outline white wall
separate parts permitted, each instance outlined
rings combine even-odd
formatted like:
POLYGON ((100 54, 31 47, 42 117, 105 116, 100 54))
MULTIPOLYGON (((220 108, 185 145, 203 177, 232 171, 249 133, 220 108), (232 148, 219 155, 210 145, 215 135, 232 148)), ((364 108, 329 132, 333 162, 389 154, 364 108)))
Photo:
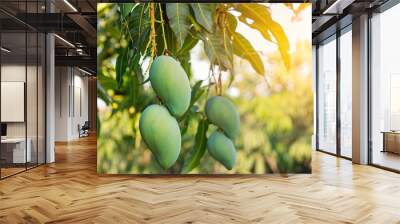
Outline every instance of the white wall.
POLYGON ((78 125, 83 125, 88 119, 88 78, 81 72, 78 69, 70 67, 56 67, 56 76, 55 107, 55 125, 56 129, 55 136, 55 141, 67 141, 79 138, 78 125))
POLYGON ((74 99, 74 107, 72 110, 72 114, 71 127, 72 127, 71 131, 71 135, 75 138, 77 138, 79 134, 78 131, 78 124, 83 125, 85 121, 88 121, 88 78, 85 76, 81 76, 84 74, 75 69, 74 72, 74 81, 73 83, 74 89, 72 98, 74 99), (77 72, 79 72, 78 74, 77 76, 77 72))
MULTIPOLYGON (((25 82, 7 82, 1 81, 1 108, 3 108, 1 111, 1 122, 24 122, 25 120, 24 115, 25 109, 25 82)), ((36 103, 33 107, 36 108, 36 103)))
POLYGON ((55 70, 55 141, 64 141, 68 140, 68 115, 69 117, 68 110, 69 107, 68 102, 69 98, 68 94, 68 90, 70 81, 70 77, 67 75, 69 71, 67 67, 56 67, 55 70))

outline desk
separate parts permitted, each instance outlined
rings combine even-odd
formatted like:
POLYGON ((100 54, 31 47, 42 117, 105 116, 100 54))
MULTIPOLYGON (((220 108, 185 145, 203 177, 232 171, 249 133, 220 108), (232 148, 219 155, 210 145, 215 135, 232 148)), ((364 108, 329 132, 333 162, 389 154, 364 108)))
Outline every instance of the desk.
POLYGON ((390 152, 398 154, 400 154, 400 132, 398 131, 385 131, 380 133, 384 134, 383 135, 383 151, 381 152, 390 152))
POLYGON ((2 151, 2 155, 3 159, 3 152, 6 152, 6 157, 10 157, 9 158, 5 158, 7 162, 14 163, 20 163, 31 162, 31 148, 32 142, 30 138, 27 138, 27 142, 26 153, 25 152, 25 138, 4 138, 6 139, 1 139, 2 151), (12 156, 7 156, 12 153, 12 156), (11 149, 10 146, 14 146, 11 149))

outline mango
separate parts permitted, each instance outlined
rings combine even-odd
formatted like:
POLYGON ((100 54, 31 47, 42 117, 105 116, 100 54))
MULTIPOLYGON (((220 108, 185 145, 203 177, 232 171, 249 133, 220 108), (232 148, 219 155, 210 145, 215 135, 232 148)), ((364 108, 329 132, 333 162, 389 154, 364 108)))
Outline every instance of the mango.
POLYGON ((167 169, 173 165, 176 161, 179 155, 181 148, 181 136, 180 129, 178 123, 174 117, 170 115, 169 111, 163 106, 159 105, 149 105, 142 113, 139 123, 139 127, 141 135, 144 141, 155 157, 157 161, 162 168, 167 169))
POLYGON ((209 121, 213 124, 217 126, 222 129, 229 138, 233 139, 239 134, 240 130, 240 116, 235 106, 231 101, 224 97, 220 96, 214 96, 209 99, 206 104, 206 114, 209 121))
POLYGON ((212 157, 221 163, 226 169, 230 170, 234 167, 236 160, 236 150, 234 145, 232 141, 223 133, 219 131, 214 131, 209 137, 207 141, 207 146, 208 150, 212 157))
POLYGON ((178 117, 182 116, 187 110, 189 106, 191 99, 191 90, 190 83, 188 77, 186 73, 178 61, 169 56, 158 56, 154 61, 151 66, 150 71, 150 80, 152 87, 157 95, 166 106, 169 110, 173 116, 178 117))

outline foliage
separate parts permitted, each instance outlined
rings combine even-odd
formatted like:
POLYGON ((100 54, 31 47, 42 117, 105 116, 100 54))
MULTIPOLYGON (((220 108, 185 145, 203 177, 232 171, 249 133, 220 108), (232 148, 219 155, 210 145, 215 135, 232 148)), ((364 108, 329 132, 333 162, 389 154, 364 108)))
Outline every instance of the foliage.
POLYGON ((312 113, 312 99, 309 80, 304 80, 296 77, 298 60, 299 55, 290 56, 288 39, 281 25, 273 20, 268 7, 263 4, 215 3, 209 4, 187 3, 134 3, 114 4, 98 4, 98 96, 108 109, 99 111, 98 127, 100 127, 98 151, 98 172, 103 173, 178 173, 199 172, 204 173, 225 172, 222 166, 212 161, 206 151, 206 137, 215 127, 210 126, 204 115, 204 103, 210 94, 226 95, 225 91, 232 87, 252 90, 268 72, 273 73, 270 77, 269 85, 290 85, 284 81, 291 80, 297 85, 301 85, 302 90, 288 89, 272 90, 269 95, 263 96, 254 95, 254 100, 249 101, 244 94, 234 100, 242 115, 244 126, 241 131, 241 137, 237 141, 239 167, 232 172, 242 173, 255 172, 294 172, 309 171, 310 154, 304 149, 309 149, 309 142, 312 113), (143 109, 151 103, 158 103, 158 99, 147 83, 149 67, 156 55, 168 54, 180 61, 192 84, 192 97, 189 110, 179 120, 182 137, 182 151, 176 164, 168 170, 164 171, 154 163, 154 159, 142 141, 138 127, 138 120, 143 109), (277 46, 279 53, 274 56, 273 66, 266 71, 262 57, 242 33, 236 32, 239 22, 257 31, 268 41, 277 46), (192 49, 201 43, 210 65, 209 80, 195 80, 192 74, 191 55, 192 49), (237 67, 238 57, 248 61, 252 69, 261 76, 253 76, 254 72, 237 67), (223 73, 229 76, 229 83, 224 83, 223 73), (262 143, 251 146, 254 139, 259 139, 262 143), (241 82, 233 82, 235 76, 241 76, 241 82), (306 111, 299 114, 303 107, 307 107, 306 111), (289 76, 281 76, 288 71, 289 76), (298 149, 303 149, 298 157, 298 149), (254 129, 253 124, 261 129, 254 129))

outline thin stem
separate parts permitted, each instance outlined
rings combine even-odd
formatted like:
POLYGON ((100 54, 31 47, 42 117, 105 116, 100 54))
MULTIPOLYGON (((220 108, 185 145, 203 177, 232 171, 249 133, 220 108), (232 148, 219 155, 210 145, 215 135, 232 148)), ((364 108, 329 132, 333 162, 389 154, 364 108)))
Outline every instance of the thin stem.
POLYGON ((222 73, 220 67, 219 70, 219 76, 218 80, 219 84, 219 91, 220 91, 218 95, 222 95, 222 80, 221 76, 222 78, 222 73))
POLYGON ((154 3, 150 3, 150 16, 151 34, 152 46, 152 50, 151 54, 152 58, 155 56, 156 52, 156 40, 155 23, 155 16, 154 3))
POLYGON ((217 96, 218 94, 218 82, 215 76, 213 67, 210 63, 210 67, 209 71, 211 72, 211 76, 213 77, 215 84, 215 89, 217 96))
POLYGON ((194 18, 194 17, 190 15, 189 18, 194 27, 196 31, 201 31, 202 28, 201 27, 194 18))
POLYGON ((129 34, 129 37, 132 43, 133 46, 134 44, 134 42, 131 34, 129 28, 128 21, 124 18, 123 17, 123 22, 122 22, 124 25, 128 34, 129 34))
POLYGON ((141 27, 142 29, 142 16, 144 19, 145 13, 144 11, 148 9, 147 8, 150 6, 146 5, 146 9, 145 7, 142 7, 140 15, 139 24, 139 31, 137 37, 137 44, 135 45, 139 46, 139 42, 142 32, 141 27))
POLYGON ((147 42, 144 52, 147 54, 147 51, 150 45, 151 41, 151 35, 149 39, 147 42))
POLYGON ((159 8, 161 21, 161 25, 163 34, 164 46, 164 53, 166 49, 167 51, 168 49, 165 33, 164 26, 164 24, 163 13, 161 7, 161 3, 159 3, 159 8))

